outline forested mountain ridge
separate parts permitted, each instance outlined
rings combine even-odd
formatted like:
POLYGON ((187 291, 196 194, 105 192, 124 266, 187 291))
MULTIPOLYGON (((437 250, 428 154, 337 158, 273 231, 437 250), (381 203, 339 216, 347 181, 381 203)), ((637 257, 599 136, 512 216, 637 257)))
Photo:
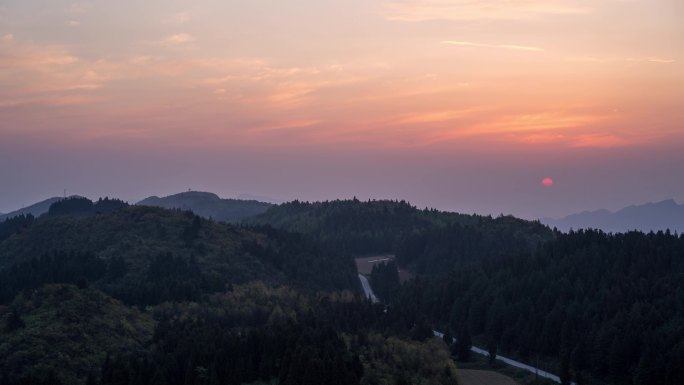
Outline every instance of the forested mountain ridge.
POLYGON ((182 300, 197 299, 201 293, 224 290, 227 285, 246 282, 257 279, 275 283, 289 283, 297 287, 329 290, 358 288, 354 265, 351 260, 323 250, 303 235, 266 227, 248 227, 231 225, 203 219, 191 213, 141 206, 131 206, 103 214, 79 216, 48 216, 35 220, 27 218, 24 223, 13 227, 15 232, 0 243, 0 277, 0 294, 5 293, 5 300, 9 300, 17 290, 45 283, 75 283, 79 279, 86 279, 110 294, 129 303, 152 303, 172 299, 182 300), (92 266, 86 271, 80 271, 80 266, 92 266))
POLYGON ((433 327, 528 363, 542 362, 543 368, 582 385, 680 385, 684 370, 684 237, 667 232, 610 234, 592 230, 562 233, 535 222, 506 216, 494 217, 421 210, 401 201, 370 201, 292 202, 272 207, 265 213, 237 225, 205 219, 193 213, 146 206, 130 206, 118 200, 73 198, 54 203, 43 217, 18 216, 0 224, 0 384, 52 383, 147 384, 237 384, 276 381, 284 385, 334 383, 349 385, 453 383, 453 364, 443 343, 431 338, 433 327), (394 253, 396 262, 418 274, 416 279, 400 285, 395 262, 376 266, 371 273, 372 285, 388 307, 373 304, 359 294, 353 254, 394 253), (69 357, 43 354, 48 340, 57 343, 69 357), (103 332, 118 337, 124 344, 109 350, 103 332), (120 324, 107 323, 109 317, 131 320, 120 324), (35 357, 35 366, 21 361, 21 357, 35 357))
POLYGON ((646 234, 638 232, 613 235, 591 230, 556 235, 556 239, 541 245, 536 251, 506 258, 488 258, 462 266, 445 276, 411 282, 392 293, 390 307, 400 319, 425 313, 435 323, 455 335, 467 333, 490 349, 525 360, 553 362, 557 365, 548 369, 580 384, 681 384, 684 379, 684 236, 663 232, 646 234))
POLYGON ((50 206, 63 198, 54 197, 36 203, 26 207, 4 214, 0 214, 0 221, 18 216, 25 215, 31 215, 37 217, 47 212, 50 206))
POLYGON ((160 198, 156 196, 149 197, 137 203, 137 205, 161 207, 169 209, 179 209, 184 211, 189 210, 200 216, 207 218, 211 218, 218 221, 235 222, 264 212, 273 205, 272 204, 255 200, 229 199, 223 199, 212 193, 193 191, 189 191, 160 198))
POLYGON ((541 242, 553 239, 553 231, 536 221, 528 221, 508 216, 497 217, 463 214, 439 211, 434 209, 418 209, 405 201, 375 200, 365 202, 354 199, 308 203, 295 201, 275 206, 263 214, 248 219, 247 223, 267 224, 292 231, 308 234, 329 248, 340 250, 346 254, 357 255, 379 253, 397 253, 400 264, 416 269, 421 273, 433 273, 447 271, 459 262, 494 255, 509 255, 532 250, 541 242), (436 244, 446 239, 446 245, 436 244))
POLYGON ((408 336, 411 325, 399 320, 386 321, 382 306, 374 305, 359 294, 355 267, 351 259, 321 247, 311 237, 268 226, 232 225, 205 219, 189 212, 142 206, 129 206, 110 200, 90 201, 84 198, 72 198, 54 203, 48 213, 38 218, 24 215, 2 223, 0 243, 0 385, 46 384, 239 384, 256 382, 290 384, 374 385, 378 383, 455 384, 455 368, 446 347, 427 333, 408 336), (430 362, 423 362, 422 356, 432 356, 430 362))

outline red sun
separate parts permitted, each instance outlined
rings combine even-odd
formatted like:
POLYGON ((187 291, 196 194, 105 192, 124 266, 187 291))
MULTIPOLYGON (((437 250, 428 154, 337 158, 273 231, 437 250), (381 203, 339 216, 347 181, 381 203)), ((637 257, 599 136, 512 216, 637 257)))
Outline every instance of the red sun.
POLYGON ((546 178, 544 178, 541 183, 542 183, 542 185, 546 187, 550 187, 554 185, 554 181, 552 178, 548 177, 546 178))

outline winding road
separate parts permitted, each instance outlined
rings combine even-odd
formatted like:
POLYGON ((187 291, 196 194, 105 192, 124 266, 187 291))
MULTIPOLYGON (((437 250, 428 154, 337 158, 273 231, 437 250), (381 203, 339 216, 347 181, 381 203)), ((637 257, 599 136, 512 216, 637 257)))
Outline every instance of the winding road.
MULTIPOLYGON (((557 383, 561 383, 559 376, 509 358, 497 355, 495 359, 517 368, 522 369, 535 374, 541 377, 549 379, 557 383)), ((366 296, 372 300, 375 303, 379 302, 373 291, 367 278, 363 274, 358 274, 362 287, 366 296)), ((477 354, 483 355, 487 357, 490 355, 486 350, 472 345, 471 351, 477 354)), ((442 338, 445 335, 439 331, 433 330, 435 336, 442 338)), ((576 385, 573 381, 570 385, 576 385)))
POLYGON ((373 292, 369 282, 367 278, 363 275, 359 273, 358 276, 365 294, 368 298, 370 298, 373 303, 375 303, 379 302, 379 301, 373 292))

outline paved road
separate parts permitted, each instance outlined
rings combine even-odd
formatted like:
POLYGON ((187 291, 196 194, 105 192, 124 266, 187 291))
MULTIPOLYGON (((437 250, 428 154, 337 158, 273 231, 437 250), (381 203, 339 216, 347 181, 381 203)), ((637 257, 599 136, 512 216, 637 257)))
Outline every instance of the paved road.
POLYGON ((371 299, 371 301, 375 303, 379 302, 379 301, 373 292, 369 282, 367 278, 363 275, 362 274, 358 274, 359 280, 361 281, 362 287, 366 296, 371 299))
MULTIPOLYGON (((559 376, 553 374, 534 367, 508 358, 497 355, 495 359, 510 365, 533 373, 541 377, 549 379, 560 384, 560 380, 559 376)), ((374 302, 379 302, 377 298, 374 294, 368 280, 365 276, 358 274, 360 280, 365 294, 368 297, 374 302)), ((472 352, 488 357, 489 353, 484 349, 472 345, 471 350, 472 352)), ((434 330, 433 332, 435 336, 442 338, 444 333, 434 330)), ((575 382, 570 384, 575 385, 575 382)))

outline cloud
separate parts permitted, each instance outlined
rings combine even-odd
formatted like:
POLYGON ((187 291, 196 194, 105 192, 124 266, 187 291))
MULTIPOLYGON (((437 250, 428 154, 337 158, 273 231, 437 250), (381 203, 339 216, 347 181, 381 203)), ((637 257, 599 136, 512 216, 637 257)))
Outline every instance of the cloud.
POLYGON ((177 24, 182 25, 186 23, 191 20, 191 14, 188 12, 177 12, 166 19, 166 22, 173 24, 177 24))
POLYGON ((51 45, 37 45, 30 43, 18 42, 9 47, 0 57, 0 67, 5 69, 0 72, 0 84, 4 85, 0 92, 0 99, 4 99, 3 108, 34 104, 49 105, 68 105, 88 102, 94 99, 92 93, 102 87, 113 78, 123 76, 124 68, 118 64, 104 60, 95 60, 83 59, 70 52, 65 46, 51 45))
POLYGON ((630 139, 612 134, 608 133, 595 133, 591 134, 581 134, 574 137, 570 142, 571 146, 576 147, 610 148, 615 147, 620 147, 629 145, 634 143, 630 139))
POLYGON ((71 20, 66 23, 71 27, 77 27, 81 25, 81 21, 71 20))
POLYGON ((467 108, 469 109, 455 110, 446 110, 430 111, 414 113, 409 113, 398 116, 392 120, 393 123, 400 124, 433 123, 436 123, 452 121, 468 116, 472 115, 473 113, 480 112, 484 109, 480 108, 467 108))
POLYGON ((14 40, 14 35, 12 34, 6 34, 0 37, 0 41, 4 41, 9 42, 14 40))
POLYGON ((90 8, 90 5, 82 3, 72 3, 67 9, 68 14, 69 13, 76 14, 83 14, 87 12, 90 8))
POLYGON ((465 41, 442 41, 441 44, 445 44, 452 45, 472 47, 491 48, 496 48, 513 50, 530 51, 545 51, 541 48, 532 46, 517 45, 503 44, 489 44, 477 43, 465 41))
POLYGON ((435 20, 450 20, 454 21, 469 20, 513 20, 532 19, 550 15, 570 15, 585 14, 592 11, 588 1, 578 0, 526 0, 522 1, 500 0, 482 0, 478 1, 468 0, 388 0, 383 3, 383 14, 387 19, 392 20, 411 22, 417 22, 435 20))
POLYGON ((630 61, 642 61, 656 63, 660 63, 664 64, 677 62, 673 59, 667 59, 655 57, 648 57, 646 58, 630 58, 625 60, 630 61))
POLYGON ((648 63, 669 64, 678 62, 674 59, 658 57, 615 57, 610 58, 602 57, 597 57, 583 56, 581 57, 573 57, 568 59, 569 61, 582 62, 607 63, 623 62, 642 63, 648 63))
POLYGON ((163 40, 164 43, 171 44, 182 44, 194 41, 194 37, 186 33, 179 33, 181 34, 176 34, 169 36, 163 40))

